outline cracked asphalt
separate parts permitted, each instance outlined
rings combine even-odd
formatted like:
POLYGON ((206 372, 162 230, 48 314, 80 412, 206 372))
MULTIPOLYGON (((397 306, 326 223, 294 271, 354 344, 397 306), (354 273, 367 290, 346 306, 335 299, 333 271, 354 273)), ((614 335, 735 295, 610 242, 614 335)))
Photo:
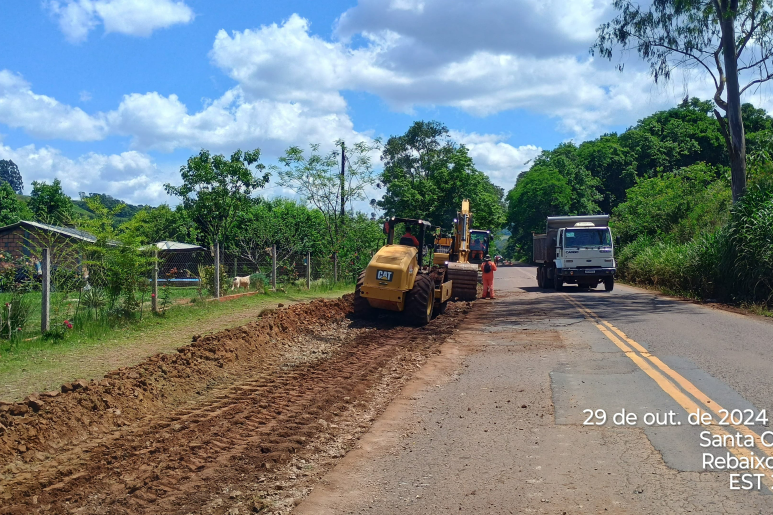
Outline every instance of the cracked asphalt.
POLYGON ((770 429, 768 424, 719 426, 718 408, 770 412, 773 328, 771 321, 673 299, 617 284, 613 293, 568 287, 561 293, 537 289, 533 267, 502 268, 496 275, 497 301, 477 301, 466 322, 421 370, 351 452, 316 486, 310 496, 294 510, 298 514, 349 513, 540 513, 573 514, 598 513, 773 513, 773 497, 767 477, 757 489, 731 490, 731 473, 753 471, 705 471, 704 456, 767 456, 773 453, 761 445, 760 435, 770 429), (708 430, 711 434, 750 435, 756 447, 702 448, 700 434, 708 430), (712 414, 712 425, 692 426, 687 416, 696 407, 712 414), (614 424, 613 415, 623 410, 638 417, 629 424, 614 424), (654 420, 672 422, 645 424, 643 418, 648 412, 654 420), (594 418, 603 409, 607 420, 594 418), (584 425, 591 409, 591 425, 584 425))

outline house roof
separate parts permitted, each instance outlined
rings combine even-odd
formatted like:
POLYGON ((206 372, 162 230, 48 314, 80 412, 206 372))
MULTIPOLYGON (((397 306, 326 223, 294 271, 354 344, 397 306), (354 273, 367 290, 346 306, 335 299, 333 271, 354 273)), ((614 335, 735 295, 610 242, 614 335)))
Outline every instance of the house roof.
POLYGON ((10 231, 20 227, 28 228, 32 227, 61 234, 65 236, 92 243, 96 242, 97 238, 90 233, 75 228, 55 226, 38 222, 28 221, 23 220, 16 223, 4 227, 0 227, 0 232, 10 231))
POLYGON ((159 251, 178 252, 192 251, 207 250, 201 246, 171 241, 162 241, 142 247, 142 250, 149 249, 156 247, 159 251))

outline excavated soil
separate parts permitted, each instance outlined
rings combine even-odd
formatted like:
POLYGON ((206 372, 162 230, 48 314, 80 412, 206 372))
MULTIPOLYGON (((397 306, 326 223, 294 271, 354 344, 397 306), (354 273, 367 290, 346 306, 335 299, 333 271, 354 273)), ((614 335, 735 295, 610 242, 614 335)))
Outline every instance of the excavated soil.
POLYGON ((288 513, 310 491, 316 481, 352 447, 411 375, 434 352, 465 316, 471 304, 453 303, 445 314, 423 328, 401 326, 395 316, 366 321, 351 319, 351 295, 332 301, 319 301, 266 312, 250 325, 194 339, 175 354, 159 354, 134 367, 113 371, 99 381, 83 381, 62 385, 61 392, 48 392, 26 398, 24 403, 0 405, 0 514, 20 513, 137 514, 151 513, 192 514, 288 513))

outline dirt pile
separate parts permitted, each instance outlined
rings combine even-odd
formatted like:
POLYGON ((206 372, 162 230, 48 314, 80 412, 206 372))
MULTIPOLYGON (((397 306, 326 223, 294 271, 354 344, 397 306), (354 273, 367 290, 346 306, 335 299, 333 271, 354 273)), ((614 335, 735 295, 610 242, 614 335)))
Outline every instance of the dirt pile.
POLYGON ((421 364, 452 331, 469 307, 463 303, 423 328, 394 327, 394 320, 369 323, 350 320, 351 295, 335 301, 317 301, 265 313, 256 323, 196 339, 176 354, 158 355, 137 366, 112 372, 102 380, 63 385, 62 391, 32 396, 24 403, 0 406, 0 505, 0 513, 170 513, 247 513, 253 510, 284 511, 307 492, 324 468, 352 447, 355 435, 365 431, 377 410, 397 389, 402 378, 421 364))
POLYGON ((176 406, 202 391, 230 381, 252 366, 259 365, 277 355, 282 347, 290 344, 294 336, 341 323, 350 311, 350 296, 331 301, 320 300, 283 309, 264 311, 261 317, 252 324, 211 335, 195 337, 191 344, 179 349, 177 354, 159 354, 136 366, 112 371, 99 381, 80 380, 62 385, 61 392, 45 392, 27 397, 22 403, 0 404, 0 464, 7 464, 21 453, 24 461, 31 461, 39 452, 49 452, 69 443, 85 440, 96 434, 126 425, 136 420, 176 406))

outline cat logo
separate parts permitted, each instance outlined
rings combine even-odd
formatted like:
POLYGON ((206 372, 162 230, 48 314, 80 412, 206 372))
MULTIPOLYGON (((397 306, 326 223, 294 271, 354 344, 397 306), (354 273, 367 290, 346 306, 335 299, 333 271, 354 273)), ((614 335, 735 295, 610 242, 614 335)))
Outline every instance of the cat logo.
POLYGON ((377 273, 377 280, 382 281, 390 281, 392 280, 393 272, 391 271, 378 270, 377 273))

